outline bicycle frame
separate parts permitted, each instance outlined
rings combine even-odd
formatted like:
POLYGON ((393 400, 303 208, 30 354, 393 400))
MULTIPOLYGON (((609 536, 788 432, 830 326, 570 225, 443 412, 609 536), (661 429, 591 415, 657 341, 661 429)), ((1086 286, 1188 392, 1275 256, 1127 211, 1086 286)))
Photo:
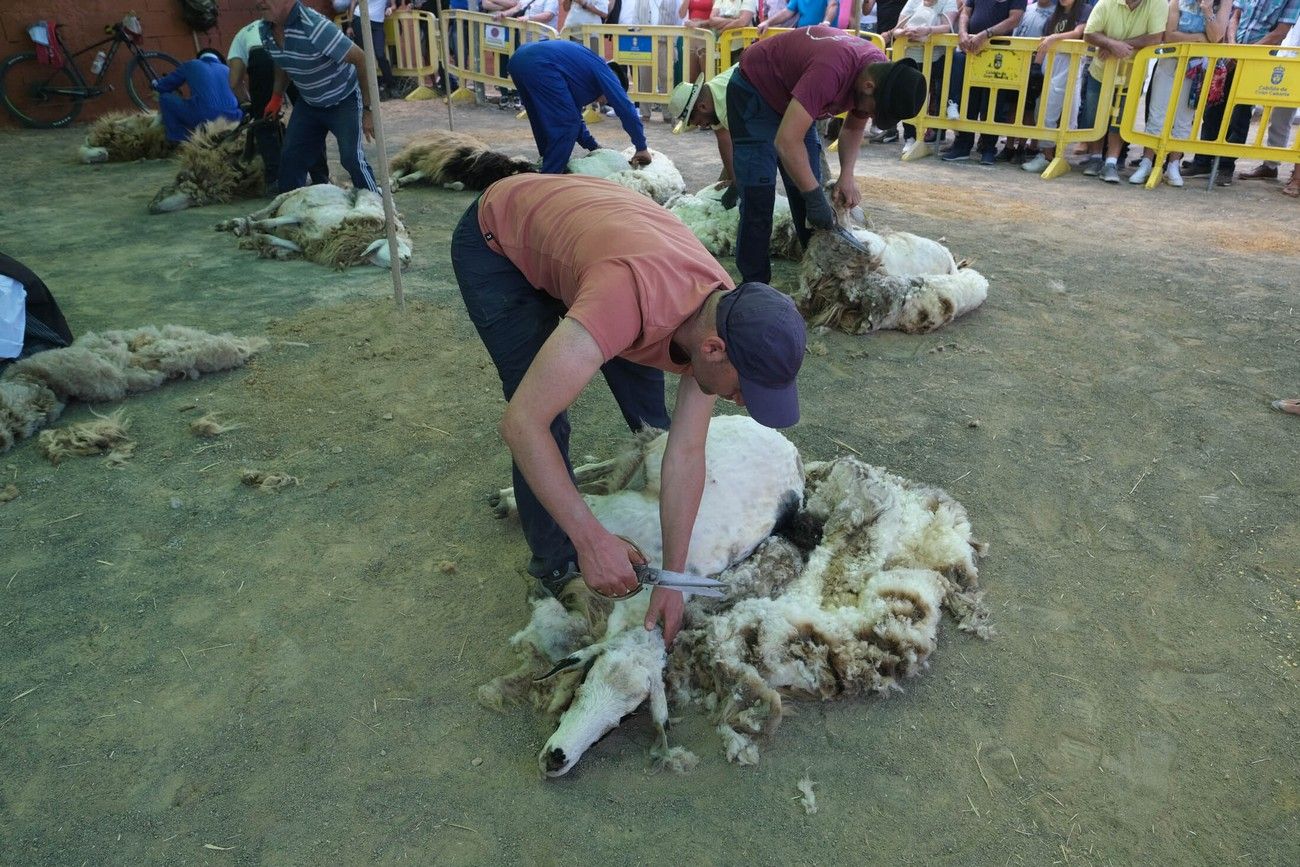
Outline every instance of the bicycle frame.
POLYGON ((120 46, 125 44, 130 52, 138 59, 151 78, 155 77, 152 69, 133 40, 123 32, 120 24, 115 23, 111 26, 111 32, 109 36, 74 53, 70 51, 60 32, 55 34, 65 58, 65 65, 68 71, 78 83, 78 88, 48 88, 48 92, 77 97, 89 98, 102 95, 112 89, 101 86, 120 46), (111 47, 107 50, 104 64, 95 76, 93 83, 89 83, 74 59, 110 43, 111 47))

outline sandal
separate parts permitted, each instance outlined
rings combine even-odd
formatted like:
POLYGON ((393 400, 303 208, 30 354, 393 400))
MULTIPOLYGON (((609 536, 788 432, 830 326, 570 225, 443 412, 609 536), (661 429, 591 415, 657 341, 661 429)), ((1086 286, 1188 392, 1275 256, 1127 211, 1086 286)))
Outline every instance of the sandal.
POLYGON ((1285 399, 1273 401, 1271 406, 1275 409, 1288 414, 1300 415, 1300 399, 1285 399))

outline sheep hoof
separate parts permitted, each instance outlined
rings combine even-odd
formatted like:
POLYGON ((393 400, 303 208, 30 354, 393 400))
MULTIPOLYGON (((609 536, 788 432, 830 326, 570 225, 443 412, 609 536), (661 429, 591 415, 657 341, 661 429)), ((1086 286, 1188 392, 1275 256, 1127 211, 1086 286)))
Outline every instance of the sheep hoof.
POLYGON ((488 504, 492 508, 494 516, 499 519, 506 519, 517 513, 517 508, 514 496, 513 488, 505 488, 491 493, 488 497, 488 504))

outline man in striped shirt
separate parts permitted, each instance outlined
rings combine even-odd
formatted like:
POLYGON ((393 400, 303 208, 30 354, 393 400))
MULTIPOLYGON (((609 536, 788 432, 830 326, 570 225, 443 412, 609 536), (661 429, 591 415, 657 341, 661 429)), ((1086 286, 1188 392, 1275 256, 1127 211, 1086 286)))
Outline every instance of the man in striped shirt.
POLYGON ((283 144, 278 186, 278 192, 286 192, 305 185, 307 169, 324 146, 326 132, 335 135, 341 161, 356 188, 378 189, 362 148, 362 136, 371 141, 375 133, 367 89, 359 87, 360 75, 365 68, 365 52, 346 37, 330 20, 296 0, 258 0, 256 7, 263 17, 260 32, 262 44, 276 64, 274 91, 264 113, 274 115, 281 107, 283 93, 291 79, 302 97, 294 106, 283 144))

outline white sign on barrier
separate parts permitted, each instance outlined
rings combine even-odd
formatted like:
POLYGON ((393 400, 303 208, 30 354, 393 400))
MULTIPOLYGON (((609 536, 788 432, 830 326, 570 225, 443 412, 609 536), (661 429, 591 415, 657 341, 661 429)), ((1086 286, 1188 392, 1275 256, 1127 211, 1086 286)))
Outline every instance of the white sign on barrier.
POLYGON ((484 42, 487 47, 495 49, 506 48, 509 44, 509 34, 507 28, 499 25, 485 25, 484 30, 484 42))

